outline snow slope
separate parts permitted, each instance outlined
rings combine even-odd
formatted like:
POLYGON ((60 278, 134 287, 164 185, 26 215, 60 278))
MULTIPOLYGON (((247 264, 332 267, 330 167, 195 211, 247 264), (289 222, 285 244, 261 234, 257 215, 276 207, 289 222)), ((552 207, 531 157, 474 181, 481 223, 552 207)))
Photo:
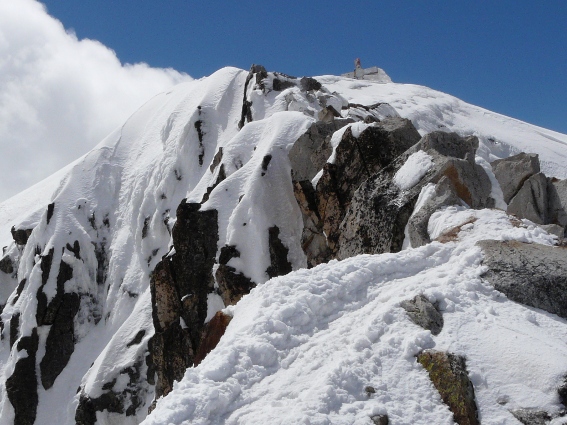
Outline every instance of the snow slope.
POLYGON ((352 103, 367 105, 383 102, 390 104, 402 117, 410 119, 414 125, 422 135, 436 130, 453 131, 463 136, 476 135, 482 143, 478 153, 490 162, 496 159, 510 156, 523 151, 539 154, 543 172, 547 175, 562 178, 567 178, 567 135, 539 127, 469 104, 449 95, 423 86, 391 83, 385 84, 371 81, 349 79, 333 76, 315 77, 331 91, 335 91, 346 98, 352 103))
MULTIPOLYGON (((525 228, 512 227, 501 212, 445 210, 432 224, 466 221, 471 213, 479 215, 475 225, 462 231, 460 243, 436 244, 392 255, 358 257, 305 270, 306 260, 300 245, 302 218, 294 197, 287 154, 294 142, 307 130, 322 109, 316 98, 295 86, 279 92, 246 85, 247 71, 227 67, 206 78, 185 83, 153 98, 91 152, 39 184, 0 204, 0 242, 18 267, 14 275, 0 274, 3 334, 0 344, 0 382, 4 383, 25 353, 10 343, 12 323, 19 317, 15 338, 27 337, 39 328, 38 364, 46 352, 50 325, 37 323, 38 292, 44 293, 48 302, 58 297, 58 275, 64 262, 72 268, 72 278, 64 283, 64 293, 77 293, 81 302, 74 320, 74 351, 50 388, 38 384, 37 424, 72 424, 82 394, 96 399, 111 382, 117 393, 136 386, 141 403, 129 417, 107 411, 96 414, 100 423, 140 423, 154 397, 152 384, 134 381, 125 371, 135 365, 143 377, 148 371, 144 360, 147 344, 153 333, 149 288, 150 274, 160 259, 169 252, 176 209, 182 199, 197 203, 214 187, 202 208, 219 210, 219 249, 226 244, 237 245, 242 256, 232 259, 229 265, 261 285, 229 311, 235 316, 219 346, 162 401, 145 423, 251 423, 266 421, 281 423, 368 423, 369 416, 387 410, 394 423, 451 423, 451 416, 413 356, 422 348, 434 347, 467 354, 484 423, 515 423, 508 408, 538 406, 553 412, 560 409, 553 390, 567 367, 564 320, 508 301, 479 279, 481 254, 473 242, 484 237, 552 243, 550 236, 527 222, 525 228), (445 330, 437 338, 411 324, 399 307, 399 303, 420 293, 440 302, 446 318, 445 330), (267 228, 276 225, 281 229, 280 239, 289 249, 288 258, 295 273, 268 281, 266 269, 269 264, 267 228), (498 355, 504 344, 513 348, 522 367, 508 367, 498 355), (14 243, 9 232, 11 228, 34 229, 25 247, 14 243), (253 120, 239 130, 245 86, 253 120), (225 178, 218 184, 220 169, 212 166, 221 147, 225 178), (478 346, 477 334, 486 334, 489 345, 478 346), (377 392, 369 398, 362 389, 371 384, 377 392), (505 407, 494 401, 500 396, 509 398, 505 407), (138 344, 129 345, 142 330, 138 344), (539 340, 537 348, 525 349, 539 340)), ((323 76, 321 92, 337 110, 349 103, 368 105, 384 102, 383 113, 408 117, 422 134, 439 128, 478 136, 481 141, 480 155, 488 161, 522 151, 539 153, 546 174, 566 178, 567 136, 498 115, 424 87, 323 76)), ((0 392, 0 424, 13 423, 15 413, 3 383, 0 392)), ((362 131, 365 125, 355 123, 352 132, 362 131)), ((212 301, 212 313, 222 306, 212 301)))
POLYGON ((452 416, 414 356, 424 349, 433 348, 466 355, 468 371, 473 381, 482 424, 518 424, 509 410, 520 408, 542 408, 554 413, 561 409, 556 392, 567 367, 567 329, 565 321, 545 312, 514 303, 480 279, 482 254, 475 242, 482 239, 517 240, 551 245, 555 239, 527 221, 522 228, 514 227, 505 213, 495 210, 468 210, 451 207, 436 214, 430 222, 430 232, 434 237, 446 229, 476 219, 459 233, 458 241, 445 244, 435 242, 423 247, 394 254, 360 256, 275 278, 255 289, 238 304, 226 310, 234 316, 220 344, 198 367, 190 369, 174 391, 159 403, 157 408, 143 423, 147 425, 170 424, 369 424, 371 416, 387 413, 392 424, 453 424, 452 416), (411 322, 399 304, 419 294, 439 303, 446 323, 437 337, 411 322), (367 395, 366 386, 372 386, 377 392, 367 395))

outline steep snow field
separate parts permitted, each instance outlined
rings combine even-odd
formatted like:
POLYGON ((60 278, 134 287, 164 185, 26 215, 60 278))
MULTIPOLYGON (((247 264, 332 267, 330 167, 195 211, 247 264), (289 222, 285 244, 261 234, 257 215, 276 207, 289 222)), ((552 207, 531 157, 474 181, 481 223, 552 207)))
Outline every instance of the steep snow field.
MULTIPOLYGON (((517 424, 509 409, 537 407, 555 414, 561 407, 555 391, 567 370, 567 323, 556 316, 514 303, 480 279, 482 254, 474 242, 487 238, 552 244, 555 239, 528 221, 514 227, 502 211, 447 208, 435 214, 429 223, 432 239, 451 227, 478 219, 462 228, 457 240, 384 255, 357 257, 308 269, 300 241, 303 223, 290 180, 289 148, 307 131, 322 107, 297 87, 265 93, 247 86, 253 120, 239 130, 248 71, 225 67, 208 78, 185 83, 152 99, 92 151, 44 181, 0 204, 0 243, 18 265, 17 273, 0 275, 3 333, 0 349, 0 381, 4 383, 25 353, 9 340, 29 336, 38 328, 37 365, 46 352, 50 325, 38 323, 38 292, 44 292, 49 303, 61 288, 59 277, 61 261, 73 268, 72 278, 64 282, 63 293, 79 293, 80 303, 74 322, 74 351, 52 385, 38 384, 37 424, 72 424, 81 393, 96 399, 109 384, 117 393, 137 385, 142 403, 136 414, 127 417, 111 412, 97 413, 98 424, 235 424, 270 423, 293 424, 368 424, 371 416, 387 412, 393 424, 453 424, 453 418, 414 356, 425 347, 465 354, 483 424, 517 424), (226 312, 234 317, 220 343, 198 367, 192 368, 146 419, 147 410, 154 396, 153 387, 123 372, 134 364, 142 375, 146 374, 145 351, 153 330, 149 284, 151 271, 169 250, 176 209, 182 199, 200 203, 211 192, 202 209, 217 209, 219 214, 219 249, 226 244, 237 245, 242 256, 232 259, 229 265, 261 285, 226 312), (398 304, 419 294, 438 302, 446 320, 442 334, 435 336, 412 323, 398 304), (277 224, 294 273, 269 280, 265 270, 269 264, 267 229, 277 224), (11 227, 33 230, 25 246, 13 243, 11 227), (219 183, 219 167, 212 167, 220 147, 226 178, 219 183), (14 316, 19 318, 15 336, 11 333, 14 316), (142 329, 141 339, 134 345, 129 344, 142 329), (45 258, 50 256, 51 269, 44 270, 45 258), (375 393, 367 394, 364 387, 373 386, 375 393)), ((440 129, 479 137, 479 164, 523 151, 539 154, 546 175, 567 178, 567 136, 496 114, 425 87, 320 76, 329 105, 390 103, 380 113, 409 118, 421 134, 440 129)), ((0 392, 0 425, 13 423, 15 414, 4 384, 0 392)), ((399 174, 400 187, 413 184, 421 177, 408 168, 399 174)), ((410 165, 426 174, 429 158, 420 153, 410 165)), ((209 317, 223 307, 220 297, 212 298, 209 317)), ((355 138, 368 124, 351 124, 355 138)), ((337 131, 331 142, 335 146, 345 128, 337 131)))

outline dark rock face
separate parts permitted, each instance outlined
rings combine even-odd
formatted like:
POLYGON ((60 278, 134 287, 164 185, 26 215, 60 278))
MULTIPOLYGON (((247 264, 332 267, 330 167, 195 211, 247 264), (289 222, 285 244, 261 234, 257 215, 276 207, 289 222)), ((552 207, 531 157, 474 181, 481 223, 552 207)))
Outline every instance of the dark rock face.
MULTIPOLYGON (((378 124, 367 128, 361 132, 358 138, 353 135, 350 128, 345 131, 339 144, 336 149, 334 163, 325 163, 321 177, 318 182, 316 188, 312 189, 310 182, 297 180, 299 184, 295 184, 295 194, 303 214, 305 228, 302 238, 302 245, 310 267, 332 259, 336 255, 340 224, 344 217, 356 189, 367 179, 386 166, 395 158, 417 142, 420 136, 409 120, 398 118, 387 118, 378 124)), ((320 170, 315 169, 313 175, 320 170)), ((303 174, 298 173, 298 178, 303 174)), ((304 175, 308 178, 310 174, 304 175)))
POLYGON ((444 403, 447 404, 453 414, 455 422, 460 425, 479 425, 473 385, 469 380, 466 368, 466 362, 464 358, 451 353, 439 352, 431 350, 427 350, 418 355, 417 360, 427 371, 432 382, 438 391, 444 403))
POLYGON ((167 395, 173 389, 173 382, 181 380, 187 368, 193 366, 194 356, 194 349, 189 330, 182 328, 179 322, 175 322, 162 332, 156 332, 154 336, 150 341, 148 348, 151 354, 151 360, 157 376, 155 387, 156 399, 163 395, 167 395))
POLYGON ((75 412, 75 420, 77 425, 95 425, 97 422, 96 413, 104 411, 121 414, 127 416, 134 416, 136 412, 144 402, 146 394, 141 389, 141 381, 146 379, 141 375, 142 365, 140 361, 125 369, 120 371, 120 374, 127 374, 129 378, 129 382, 121 393, 113 390, 116 380, 109 382, 103 386, 104 393, 100 397, 92 398, 82 392, 79 398, 79 403, 75 412))
POLYGON ((27 241, 33 230, 34 229, 17 229, 13 226, 11 229, 11 233, 14 241, 15 241, 15 243, 21 246, 26 245, 27 241))
POLYGON ((504 197, 504 201, 508 204, 517 193, 528 178, 540 172, 540 163, 537 155, 533 154, 520 153, 520 154, 512 156, 508 158, 497 160, 491 163, 495 176, 501 187, 504 197))
POLYGON ((215 274, 216 281, 219 287, 219 291, 225 305, 235 305, 242 297, 250 292, 250 290, 256 286, 254 282, 249 278, 238 272, 232 267, 227 265, 230 259, 240 257, 240 253, 235 246, 229 246, 227 245, 221 249, 219 260, 219 265, 215 274))
MULTIPOLYGON (((354 196, 340 228, 338 258, 342 259, 365 253, 397 252, 402 248, 405 227, 408 222, 422 188, 428 183, 439 184, 443 178, 447 179, 439 189, 440 198, 438 202, 445 204, 458 198, 473 208, 494 207, 494 200, 490 197, 491 187, 490 181, 483 168, 474 162, 474 155, 479 142, 475 137, 463 138, 454 133, 434 132, 423 137, 421 141, 360 186, 354 196), (403 191, 392 179, 410 156, 422 149, 432 157, 433 165, 416 185, 403 191), (453 193, 441 195, 448 190, 453 193)), ((426 238, 419 224, 419 216, 414 224, 416 242, 422 243, 426 238)), ((421 226, 434 204, 424 214, 421 226)))
POLYGON ((47 210, 46 223, 49 224, 54 212, 55 206, 55 205, 56 204, 52 203, 50 205, 49 203, 47 210))
POLYGON ((13 314, 10 320, 9 334, 9 338, 10 348, 15 344, 19 336, 20 312, 16 312, 18 313, 13 314))
POLYGON ((218 236, 218 214, 216 210, 200 211, 200 204, 187 204, 184 199, 177 209, 177 220, 172 231, 175 253, 165 256, 155 269, 151 278, 152 312, 155 330, 155 334, 149 346, 152 359, 158 378, 156 384, 156 398, 166 394, 171 390, 174 380, 180 380, 187 368, 193 365, 194 355, 199 345, 207 312, 207 295, 215 289, 212 271, 216 255, 218 236))
POLYGON ((371 417, 373 424, 378 425, 389 425, 389 420, 388 415, 376 415, 371 417))
POLYGON ((525 425, 547 425, 552 418, 547 412, 543 411, 537 411, 526 409, 519 409, 510 412, 518 421, 525 425))
POLYGON ((509 203, 507 210, 508 214, 513 214, 521 218, 526 218, 538 224, 547 224, 549 221, 547 215, 548 204, 547 187, 547 179, 541 172, 532 176, 526 180, 521 188, 509 203))
POLYGON ((252 122, 252 112, 251 108, 252 104, 247 98, 248 84, 254 79, 256 84, 263 89, 263 80, 267 78, 268 74, 265 68, 261 65, 253 64, 251 67, 245 83, 244 90, 244 95, 241 116, 241 120, 239 121, 238 128, 240 129, 244 126, 246 122, 252 122))
POLYGON ((552 247, 536 244, 529 244, 516 241, 496 241, 486 240, 478 243, 484 253, 484 265, 488 267, 488 271, 483 275, 498 291, 502 292, 511 300, 555 314, 567 319, 567 247, 552 247))
POLYGON ((319 83, 316 79, 309 77, 302 77, 300 80, 300 85, 302 90, 307 91, 313 91, 320 90, 322 87, 321 83, 319 83))
POLYGON ((52 387, 56 379, 66 366, 70 358, 74 351, 75 342, 74 329, 74 318, 78 311, 80 306, 80 301, 79 296, 75 293, 64 294, 61 298, 61 304, 55 317, 47 338, 45 347, 46 351, 40 363, 41 381, 44 388, 48 389, 52 387))
POLYGON ((330 122, 324 122, 318 121, 310 126, 307 132, 296 141, 288 154, 292 171, 292 180, 299 182, 306 180, 311 181, 315 176, 324 166, 332 153, 332 148, 330 141, 333 133, 353 121, 344 119, 337 119, 330 122))
POLYGON ((194 364, 196 366, 201 363, 208 353, 210 353, 217 345, 224 334, 232 318, 232 317, 225 314, 220 311, 219 310, 206 326, 203 332, 203 336, 198 349, 195 355, 194 364))
POLYGON ((14 425, 33 425, 35 421, 36 417, 38 401, 36 369, 36 355, 39 340, 36 328, 34 328, 31 336, 27 336, 21 337, 17 343, 17 347, 18 351, 25 350, 27 353, 27 357, 19 359, 16 364, 14 372, 6 381, 6 392, 15 412, 14 425))
POLYGON ((267 268, 266 272, 270 278, 287 274, 292 271, 292 266, 287 257, 289 251, 287 247, 285 247, 279 238, 280 229, 276 226, 269 228, 269 248, 271 265, 267 268))
POLYGON ((425 329, 430 330, 433 335, 437 335, 441 332, 444 323, 442 314, 439 312, 438 308, 422 295, 418 295, 412 300, 402 302, 400 305, 407 313, 410 319, 417 325, 425 329))
POLYGON ((11 274, 14 273, 14 267, 13 262, 9 255, 4 256, 0 261, 0 271, 1 271, 7 274, 11 274))

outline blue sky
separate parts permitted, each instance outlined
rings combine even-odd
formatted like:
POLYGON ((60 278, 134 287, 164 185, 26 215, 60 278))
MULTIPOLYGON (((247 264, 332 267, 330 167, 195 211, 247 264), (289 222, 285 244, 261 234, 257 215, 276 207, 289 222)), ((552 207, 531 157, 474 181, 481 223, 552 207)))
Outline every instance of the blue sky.
POLYGON ((360 57, 364 66, 376 65, 384 68, 394 81, 425 85, 454 95, 468 102, 538 125, 567 133, 567 2, 562 0, 535 2, 521 0, 437 1, 382 0, 318 1, 302 2, 291 0, 285 2, 265 1, 121 0, 46 0, 47 11, 80 37, 96 39, 115 51, 120 61, 130 63, 145 62, 154 67, 171 67, 197 78, 209 74, 226 65, 248 68, 252 62, 263 64, 266 68, 294 75, 337 74, 350 71, 355 57, 360 57))

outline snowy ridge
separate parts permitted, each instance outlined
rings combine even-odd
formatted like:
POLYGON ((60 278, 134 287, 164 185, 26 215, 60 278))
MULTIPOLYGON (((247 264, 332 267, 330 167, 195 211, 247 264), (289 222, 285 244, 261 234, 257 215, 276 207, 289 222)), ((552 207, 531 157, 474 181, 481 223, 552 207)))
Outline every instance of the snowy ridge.
POLYGON ((553 413, 560 410, 554 387, 563 377, 567 352, 565 321, 547 313, 513 303, 480 279, 482 252, 474 243, 487 237, 552 245, 555 239, 531 223, 516 228, 503 212, 492 210, 465 210, 452 207, 438 213, 431 221, 432 236, 476 217, 476 221, 458 233, 458 241, 444 244, 438 242, 413 250, 375 256, 360 256, 275 278, 257 288, 229 311, 234 317, 216 349, 196 368, 188 370, 184 378, 169 396, 163 399, 143 424, 237 424, 269 422, 279 424, 369 424, 372 416, 387 412, 392 424, 452 424, 452 414, 441 401, 415 356, 426 348, 446 349, 467 355, 468 366, 475 388, 482 424, 517 423, 509 410, 520 407, 546 408, 553 413), (444 331, 437 337, 412 323, 399 304, 419 294, 439 303, 445 319, 444 331), (364 392, 371 385, 377 392, 370 394, 364 392))
MULTIPOLYGON (((5 248, 0 269, 2 336, 0 343, 0 423, 75 424, 261 423, 368 424, 371 416, 388 413, 391 423, 452 423, 452 416, 414 356, 424 349, 433 348, 466 354, 482 423, 518 423, 509 411, 518 408, 539 408, 556 415, 562 408, 555 391, 566 373, 565 319, 509 300, 481 279, 483 256, 476 242, 486 238, 552 245, 558 240, 525 219, 520 225, 501 211, 445 207, 431 216, 428 232, 432 240, 459 225, 458 237, 445 244, 437 242, 398 253, 335 260, 308 270, 302 238, 305 222, 291 178, 290 149, 319 122, 346 124, 329 135, 327 166, 335 161, 337 148, 345 133, 357 139, 387 116, 409 118, 421 135, 441 129, 480 138, 476 161, 486 169, 496 206, 505 209, 502 192, 488 162, 522 151, 537 153, 548 176, 567 177, 567 136, 486 111, 425 87, 327 76, 301 80, 278 73, 267 73, 259 68, 254 73, 227 67, 208 77, 182 84, 153 98, 89 153, 37 185, 0 204, 0 240, 5 248), (233 318, 219 344, 197 367, 190 368, 171 393, 158 401, 154 411, 146 418, 155 396, 155 372, 150 353, 157 320, 149 285, 157 265, 174 255, 172 232, 177 220, 176 211, 183 200, 205 212, 218 212, 218 239, 214 270, 219 267, 223 248, 232 247, 238 251, 225 265, 257 286, 238 303, 223 310, 233 318), (410 322, 399 304, 420 294, 438 303, 447 324, 438 337, 410 322), (292 273, 270 280, 273 246, 268 234, 274 227, 292 273), (513 353, 516 364, 507 363, 499 356, 504 348, 513 353), (486 334, 486 344, 478 344, 478 334, 486 334), (538 349, 525 349, 538 340, 538 349), (376 390, 368 395, 366 385, 376 390)), ((432 168, 432 159, 419 150, 396 174, 400 189, 410 189, 432 168)), ((207 294, 207 323, 224 305, 216 287, 207 294)), ((415 213, 432 193, 420 197, 415 213)), ((184 330, 188 325, 181 317, 176 322, 184 330)), ((312 179, 315 186, 323 170, 312 179)))
POLYGON ((400 116, 410 119, 422 135, 436 130, 453 131, 463 136, 473 135, 478 137, 481 143, 479 154, 490 162, 496 159, 510 156, 523 151, 539 154, 543 172, 559 178, 567 177, 567 170, 564 165, 567 160, 567 135, 532 125, 464 102, 453 96, 422 86, 407 84, 383 84, 370 81, 346 79, 334 76, 315 77, 331 91, 335 91, 345 97, 352 103, 368 105, 378 102, 385 102, 392 106, 400 116))

